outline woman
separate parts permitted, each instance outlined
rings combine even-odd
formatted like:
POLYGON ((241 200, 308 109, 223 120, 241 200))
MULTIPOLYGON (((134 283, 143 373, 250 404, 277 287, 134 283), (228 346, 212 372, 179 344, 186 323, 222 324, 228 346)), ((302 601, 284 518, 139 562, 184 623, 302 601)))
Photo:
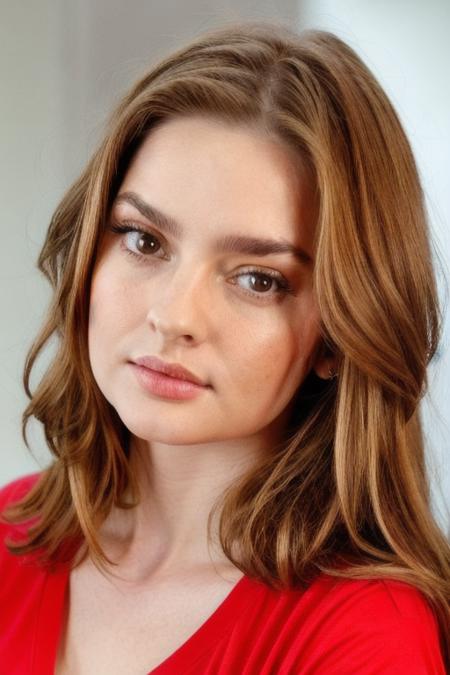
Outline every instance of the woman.
POLYGON ((418 407, 426 381, 426 368, 438 345, 439 317, 422 193, 409 143, 386 95, 354 52, 334 35, 316 30, 298 35, 278 24, 255 22, 213 30, 156 65, 122 100, 93 159, 56 209, 38 264, 54 288, 54 301, 25 366, 24 381, 30 402, 24 414, 24 429, 32 416, 41 421, 54 459, 47 469, 2 488, 3 526, 0 657, 8 673, 218 673, 222 674, 327 673, 444 673, 449 661, 450 549, 430 512, 418 407), (28 387, 32 368, 52 335, 58 339, 57 352, 34 392, 28 387))

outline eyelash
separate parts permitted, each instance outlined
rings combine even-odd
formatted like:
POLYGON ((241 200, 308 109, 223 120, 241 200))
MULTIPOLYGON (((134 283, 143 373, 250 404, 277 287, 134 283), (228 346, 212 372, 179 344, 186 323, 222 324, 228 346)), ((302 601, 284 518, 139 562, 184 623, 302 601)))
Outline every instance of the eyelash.
MULTIPOLYGON (((235 276, 240 277, 250 275, 269 278, 270 280, 275 281, 278 287, 275 290, 275 295, 282 296, 289 294, 295 294, 294 289, 285 277, 275 272, 267 270, 262 270, 253 268, 235 276)), ((154 238, 160 244, 162 243, 157 235, 150 231, 133 225, 124 223, 123 225, 116 224, 109 224, 109 229, 114 233, 123 235, 128 233, 135 232, 144 235, 148 235, 154 238)), ((139 263, 146 263, 147 255, 137 253, 124 246, 124 251, 135 259, 139 263)), ((244 293, 261 300, 265 300, 266 293, 260 293, 253 291, 248 291, 242 289, 244 293)))

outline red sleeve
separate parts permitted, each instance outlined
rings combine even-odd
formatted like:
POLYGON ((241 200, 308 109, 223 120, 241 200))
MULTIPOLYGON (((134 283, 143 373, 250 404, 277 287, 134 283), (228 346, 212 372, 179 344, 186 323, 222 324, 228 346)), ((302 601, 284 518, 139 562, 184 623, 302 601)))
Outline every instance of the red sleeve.
POLYGON ((312 639, 306 650, 309 656, 309 666, 305 671, 311 675, 446 675, 439 640, 438 623, 430 606, 421 592, 408 584, 392 580, 379 580, 347 581, 336 586, 325 605, 326 618, 317 640, 312 634, 312 639))

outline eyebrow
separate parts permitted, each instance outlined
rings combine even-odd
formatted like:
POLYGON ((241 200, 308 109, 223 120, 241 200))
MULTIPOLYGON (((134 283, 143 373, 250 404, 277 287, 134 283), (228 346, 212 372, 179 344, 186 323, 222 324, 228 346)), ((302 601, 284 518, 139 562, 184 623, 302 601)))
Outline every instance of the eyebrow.
MULTIPOLYGON (((306 266, 312 264, 312 259, 305 250, 283 240, 264 239, 239 235, 227 235, 218 239, 216 247, 219 252, 229 252, 253 255, 262 257, 274 254, 290 254, 299 262, 306 266)), ((146 218, 162 230, 179 239, 183 233, 183 228, 174 218, 162 212, 154 206, 146 202, 134 192, 128 191, 119 194, 113 204, 118 204, 123 202, 131 204, 146 218)))

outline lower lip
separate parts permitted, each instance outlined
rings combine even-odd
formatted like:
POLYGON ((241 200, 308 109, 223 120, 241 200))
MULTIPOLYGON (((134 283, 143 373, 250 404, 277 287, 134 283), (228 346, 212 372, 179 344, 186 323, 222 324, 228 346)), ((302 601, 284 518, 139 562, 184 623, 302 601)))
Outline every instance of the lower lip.
POLYGON ((148 391, 153 394, 167 398, 177 400, 185 400, 195 398, 209 386, 198 385, 194 383, 165 375, 161 373, 133 363, 130 363, 141 385, 148 391))

